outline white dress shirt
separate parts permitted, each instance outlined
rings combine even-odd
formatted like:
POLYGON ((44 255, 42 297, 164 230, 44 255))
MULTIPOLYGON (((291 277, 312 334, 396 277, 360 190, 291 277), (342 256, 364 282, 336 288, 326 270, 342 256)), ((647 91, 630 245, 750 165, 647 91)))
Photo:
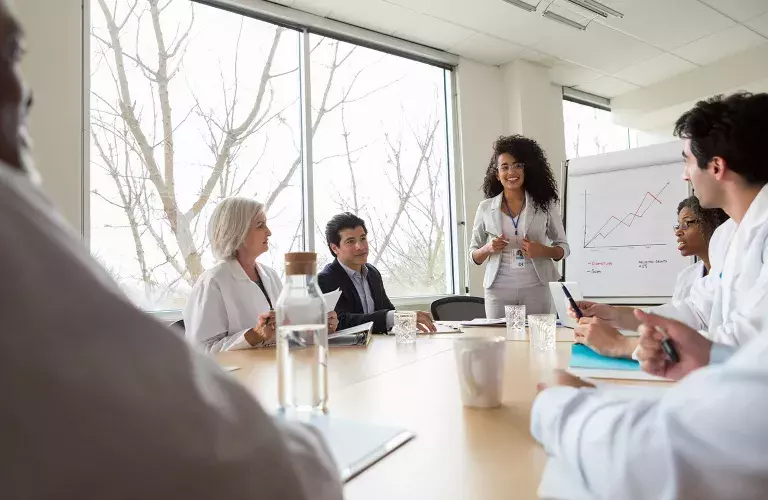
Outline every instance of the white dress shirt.
POLYGON ((531 432, 561 469, 580 483, 573 488, 586 489, 590 498, 611 500, 618 499, 678 500, 765 499, 768 494, 768 376, 768 335, 763 335, 744 346, 725 363, 697 370, 669 389, 655 391, 651 394, 628 392, 616 397, 610 389, 581 389, 558 387, 545 390, 535 400, 532 412, 531 432))
MULTIPOLYGON (((364 264, 360 272, 353 270, 339 260, 337 260, 350 278, 357 293, 363 307, 363 314, 370 314, 376 311, 373 297, 367 277, 368 273, 368 269, 364 264)), ((394 309, 387 312, 386 321, 388 330, 392 328, 394 324, 394 309)))
POLYGON ((270 311, 270 303, 275 306, 282 289, 282 283, 279 276, 272 268, 256 263, 260 279, 266 290, 269 300, 265 296, 260 286, 251 280, 236 259, 229 259, 204 272, 200 277, 192 290, 183 312, 186 339, 200 345, 208 352, 216 352, 252 348, 243 335, 250 329, 257 326, 259 315, 270 311))
POLYGON ((768 265, 764 265, 768 260, 768 187, 764 187, 752 203, 740 224, 730 219, 717 228, 713 235, 709 246, 711 269, 707 277, 694 282, 686 299, 652 309, 652 312, 682 321, 717 343, 738 346, 768 331, 768 265))
POLYGON ((75 234, 65 226, 57 212, 25 176, 0 163, 0 395, 0 499, 98 499, 102 500, 153 499, 342 499, 341 483, 328 449, 316 431, 301 426, 276 422, 268 416, 243 386, 161 324, 136 309, 119 290, 105 271, 93 260, 75 234))

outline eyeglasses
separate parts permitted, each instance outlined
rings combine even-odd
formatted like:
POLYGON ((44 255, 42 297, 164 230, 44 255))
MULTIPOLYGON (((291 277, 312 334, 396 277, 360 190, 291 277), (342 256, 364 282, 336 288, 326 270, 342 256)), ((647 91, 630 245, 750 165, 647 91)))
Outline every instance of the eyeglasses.
POLYGON ((513 170, 520 171, 524 170, 526 166, 526 164, 521 162, 516 162, 510 165, 508 164, 501 165, 498 169, 499 171, 505 173, 513 171, 513 170))
POLYGON ((690 227, 695 224, 696 224, 700 221, 697 220, 688 220, 690 221, 685 221, 684 220, 682 224, 677 224, 673 225, 673 228, 676 233, 679 229, 680 230, 686 231, 690 227))

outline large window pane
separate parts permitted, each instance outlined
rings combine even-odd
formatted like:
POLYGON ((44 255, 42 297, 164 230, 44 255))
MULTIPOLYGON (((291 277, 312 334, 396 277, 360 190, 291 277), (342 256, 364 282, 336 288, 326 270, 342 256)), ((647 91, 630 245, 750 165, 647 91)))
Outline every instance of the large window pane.
POLYGON ((668 142, 676 140, 669 130, 646 132, 632 129, 615 124, 612 119, 611 112, 575 102, 564 100, 563 105, 565 143, 566 147, 566 158, 572 158, 593 155, 668 142))
POLYGON ((563 101, 563 110, 565 131, 566 157, 572 158, 628 149, 630 145, 629 140, 629 129, 614 124, 610 112, 582 104, 569 101, 563 101))
POLYGON ((157 2, 142 0, 91 0, 92 25, 91 50, 91 95, 90 238, 92 251, 133 299, 147 309, 179 309, 197 277, 214 263, 206 233, 207 220, 216 204, 224 197, 235 195, 252 197, 267 204, 273 246, 261 260, 280 269, 284 252, 303 248, 299 81, 299 33, 228 12, 180 0, 157 2))
POLYGON ((350 211, 365 219, 369 232, 370 250, 369 261, 383 273, 389 295, 397 297, 453 293, 453 278, 451 272, 448 143, 447 137, 446 72, 439 68, 366 48, 314 35, 310 37, 313 122, 314 215, 316 224, 316 246, 323 262, 333 259, 325 245, 324 227, 330 216, 343 211, 350 211))

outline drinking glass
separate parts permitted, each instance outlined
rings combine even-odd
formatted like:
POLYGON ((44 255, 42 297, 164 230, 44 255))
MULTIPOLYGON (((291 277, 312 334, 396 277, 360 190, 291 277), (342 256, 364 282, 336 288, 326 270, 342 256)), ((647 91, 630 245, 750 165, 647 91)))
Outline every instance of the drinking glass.
POLYGON ((526 340, 526 332, 525 325, 526 309, 525 305, 505 305, 506 327, 506 340, 526 340))
POLYGON ((414 311, 396 311, 394 317, 393 333, 394 331, 397 344, 408 344, 416 342, 417 328, 417 313, 414 311))
POLYGON ((555 350, 556 338, 556 316, 553 314, 528 315, 528 323, 530 331, 530 338, 531 346, 534 350, 547 352, 555 350))

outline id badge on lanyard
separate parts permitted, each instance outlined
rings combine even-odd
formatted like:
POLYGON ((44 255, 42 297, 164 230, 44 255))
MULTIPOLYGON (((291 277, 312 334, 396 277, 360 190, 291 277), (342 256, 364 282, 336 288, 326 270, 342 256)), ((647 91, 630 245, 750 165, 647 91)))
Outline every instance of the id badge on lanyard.
POLYGON ((517 248, 519 249, 514 249, 515 255, 515 264, 516 268, 523 269, 525 268, 525 258, 521 248, 517 248))

